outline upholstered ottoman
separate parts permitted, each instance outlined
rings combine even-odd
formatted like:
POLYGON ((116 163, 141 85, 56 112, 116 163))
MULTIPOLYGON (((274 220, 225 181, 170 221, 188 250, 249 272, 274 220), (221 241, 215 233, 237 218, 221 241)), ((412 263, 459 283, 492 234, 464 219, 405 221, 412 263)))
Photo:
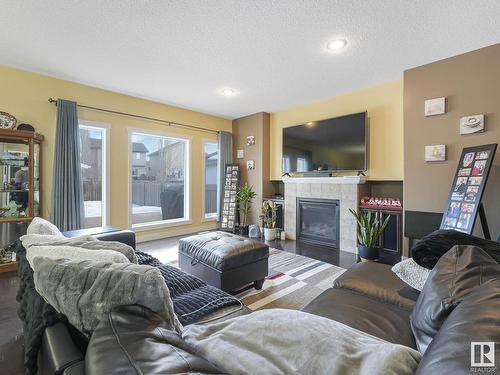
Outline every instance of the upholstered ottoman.
POLYGON ((179 263, 181 270, 198 277, 208 284, 228 292, 234 291, 253 282, 255 289, 261 289, 265 278, 268 274, 268 264, 269 250, 268 246, 260 242, 222 231, 216 231, 184 238, 179 241, 179 263))

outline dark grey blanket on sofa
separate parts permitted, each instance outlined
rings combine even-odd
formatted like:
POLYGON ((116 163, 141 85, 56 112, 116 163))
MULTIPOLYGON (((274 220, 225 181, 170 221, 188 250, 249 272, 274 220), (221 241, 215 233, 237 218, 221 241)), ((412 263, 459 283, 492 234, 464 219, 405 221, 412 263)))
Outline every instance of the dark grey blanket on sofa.
MULTIPOLYGON (((138 263, 158 267, 169 289, 174 306, 174 311, 183 325, 194 323, 223 307, 241 304, 237 299, 218 289, 207 285, 199 279, 183 272, 174 267, 165 265, 149 254, 137 251, 138 263)), ((18 314, 23 323, 25 350, 24 363, 27 374, 35 374, 37 370, 37 356, 40 348, 45 327, 50 326, 65 320, 64 315, 57 313, 53 307, 45 302, 35 289, 33 278, 33 272, 26 258, 26 251, 21 242, 17 241, 15 248, 17 264, 17 270, 20 281, 19 289, 16 298, 19 303, 18 314)))

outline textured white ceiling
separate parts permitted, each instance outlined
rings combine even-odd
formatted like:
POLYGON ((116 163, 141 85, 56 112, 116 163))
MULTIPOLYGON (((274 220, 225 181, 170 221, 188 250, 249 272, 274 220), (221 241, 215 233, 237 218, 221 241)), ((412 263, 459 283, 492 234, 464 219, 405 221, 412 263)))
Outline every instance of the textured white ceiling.
POLYGON ((333 96, 374 84, 402 78, 402 70, 500 42, 500 0, 178 0, 174 1, 116 0, 0 0, 0 63, 116 91, 231 118, 238 117, 260 111, 277 111, 299 104, 333 96), (343 37, 349 41, 348 49, 339 54, 330 54, 324 50, 325 43, 335 37, 343 37), (219 95, 218 90, 226 85, 240 91, 237 96, 229 98, 219 95))

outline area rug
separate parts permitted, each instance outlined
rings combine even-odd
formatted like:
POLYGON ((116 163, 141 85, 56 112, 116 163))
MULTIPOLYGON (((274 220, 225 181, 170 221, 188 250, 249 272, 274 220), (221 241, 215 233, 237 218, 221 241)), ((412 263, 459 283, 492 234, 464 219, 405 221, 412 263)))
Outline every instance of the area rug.
POLYGON ((325 290, 332 287, 333 281, 345 271, 343 268, 307 257, 276 249, 270 249, 269 264, 269 275, 266 279, 262 290, 248 289, 237 294, 236 297, 242 300, 245 305, 252 310, 257 310, 273 308, 283 308, 300 310, 325 290))

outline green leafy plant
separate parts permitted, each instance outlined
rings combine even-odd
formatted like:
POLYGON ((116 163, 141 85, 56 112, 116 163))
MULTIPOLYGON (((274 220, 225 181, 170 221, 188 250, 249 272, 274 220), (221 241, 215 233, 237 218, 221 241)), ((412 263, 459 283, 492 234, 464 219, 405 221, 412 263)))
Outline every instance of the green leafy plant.
POLYGON ((239 207, 238 209, 240 214, 240 226, 246 227, 248 222, 248 216, 251 210, 251 206, 252 200, 256 197, 256 193, 253 189, 253 186, 249 186, 246 182, 246 184, 240 188, 238 192, 236 197, 239 207))
POLYGON ((358 224, 358 240, 360 244, 368 248, 372 248, 376 247, 378 239, 386 227, 390 218, 389 216, 383 221, 374 213, 370 211, 366 212, 361 211, 358 213, 350 208, 349 210, 354 217, 355 217, 358 224))
POLYGON ((276 224, 277 216, 277 207, 275 202, 273 201, 267 200, 263 202, 262 209, 262 213, 260 217, 262 218, 264 228, 268 228, 270 229, 275 228, 276 224))

